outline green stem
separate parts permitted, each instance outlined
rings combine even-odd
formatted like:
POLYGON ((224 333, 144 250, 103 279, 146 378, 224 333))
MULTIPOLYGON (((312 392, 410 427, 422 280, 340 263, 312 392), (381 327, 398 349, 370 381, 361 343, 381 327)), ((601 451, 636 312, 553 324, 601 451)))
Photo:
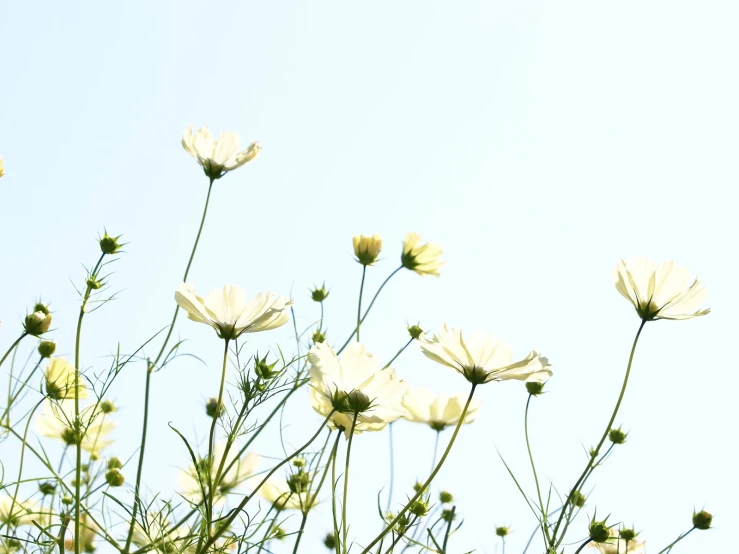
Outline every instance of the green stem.
POLYGON ((362 310, 361 311, 362 304, 362 300, 364 285, 365 284, 366 270, 367 266, 363 265, 361 282, 360 287, 358 304, 356 329, 355 329, 357 341, 361 340, 360 339, 360 328, 362 320, 361 316, 362 310))
POLYGON ((531 467, 535 482, 540 511, 542 515, 541 528, 545 542, 549 541, 549 531, 547 523, 547 514, 542 499, 540 485, 530 444, 528 425, 528 418, 531 399, 534 395, 530 394, 526 403, 524 423, 526 445, 531 467))
POLYGON ((412 343, 414 339, 412 337, 395 355, 382 369, 386 369, 390 367, 393 362, 401 355, 408 346, 412 343))
POLYGON ((27 335, 29 334, 24 331, 19 338, 14 341, 9 348, 5 353, 1 359, 0 357, 0 366, 2 365, 10 354, 27 335))
POLYGON ((7 426, 10 422, 10 410, 13 404, 26 386, 27 386, 30 380, 33 376, 39 367, 44 358, 40 357, 38 362, 35 365, 29 374, 19 387, 17 391, 13 392, 9 391, 8 405, 0 418, 0 422, 6 422, 7 426))
POLYGON ((349 550, 347 543, 348 530, 347 521, 347 501, 348 495, 349 473, 351 449, 354 433, 359 412, 355 412, 348 440, 345 464, 342 513, 342 538, 343 536, 342 542, 345 554, 347 554, 349 550))
POLYGON ((215 489, 219 484, 213 480, 212 470, 214 467, 214 446, 216 425, 219 418, 223 396, 227 366, 229 339, 225 339, 225 343, 218 399, 216 409, 210 429, 208 445, 208 463, 207 467, 208 491, 208 499, 206 507, 207 527, 209 529, 213 522, 213 506, 215 489))
POLYGON ((693 527, 691 529, 686 532, 682 534, 674 541, 666 547, 659 552, 658 554, 662 554, 670 552, 673 547, 680 541, 689 535, 692 531, 696 529, 697 528, 693 527))
POLYGON ((632 366, 634 356, 637 344, 642 331, 647 320, 642 320, 635 337, 632 346, 623 383, 618 399, 607 426, 594 452, 590 457, 587 465, 566 499, 554 530, 549 541, 550 549, 554 550, 562 543, 562 537, 557 543, 557 534, 562 522, 568 506, 572 502, 573 493, 578 490, 581 483, 586 477, 591 469, 592 465, 607 437, 615 420, 622 402, 628 382, 632 366))
MULTIPOLYGON (((233 522, 241 513, 248 502, 255 494, 245 496, 236 508, 231 511, 231 515, 225 519, 223 525, 219 526, 215 533, 197 550, 195 554, 202 554, 208 550, 216 541, 230 526, 233 522)), ((277 470, 284 465, 297 456, 304 450, 309 447, 320 434, 325 426, 333 415, 335 410, 332 410, 328 415, 314 435, 302 446, 292 454, 277 464, 263 479, 253 490, 258 491, 277 470)))
MULTIPOLYGON (((337 481, 336 474, 336 462, 337 456, 333 456, 331 467, 332 481, 332 513, 334 534, 335 554, 341 554, 340 549, 341 545, 339 539, 339 529, 337 521, 336 498, 337 497, 336 490, 336 485, 337 481)), ((337 430, 337 445, 341 434, 341 430, 337 430)))
POLYGON ((583 550, 586 546, 592 542, 591 538, 589 536, 579 547, 574 553, 575 554, 577 554, 583 550))
POLYGON ((411 500, 406 505, 386 528, 366 547, 362 550, 362 554, 368 554, 373 546, 379 542, 389 531, 395 527, 398 522, 405 514, 413 503, 417 501, 422 495, 439 472, 450 452, 465 418, 475 391, 478 384, 472 384, 470 393, 453 434, 441 458, 429 477, 423 485, 419 489, 411 500))

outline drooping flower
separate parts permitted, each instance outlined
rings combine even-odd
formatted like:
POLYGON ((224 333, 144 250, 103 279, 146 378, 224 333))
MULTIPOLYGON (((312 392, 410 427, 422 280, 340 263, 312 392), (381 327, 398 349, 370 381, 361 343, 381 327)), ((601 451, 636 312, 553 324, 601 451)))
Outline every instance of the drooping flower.
POLYGON ((619 537, 618 529, 612 528, 609 530, 610 538, 605 542, 592 542, 588 544, 589 547, 597 549, 602 554, 645 554, 645 541, 641 541, 636 539, 626 541, 619 537))
POLYGON ((339 358, 326 342, 314 344, 309 353, 311 390, 311 402, 315 411, 326 417, 334 410, 330 423, 331 428, 341 428, 349 437, 356 414, 355 433, 380 430, 390 423, 403 416, 402 398, 409 388, 405 382, 398 380, 394 368, 380 369, 380 363, 375 356, 367 352, 364 346, 355 342, 351 343, 339 358))
POLYGON ((87 389, 85 384, 81 377, 77 378, 77 386, 75 386, 75 381, 77 373, 76 369, 63 358, 51 358, 48 366, 45 372, 45 391, 47 396, 53 400, 75 399, 75 388, 78 388, 77 398, 87 398, 87 389))
POLYGON ((260 293, 248 302, 246 292, 239 285, 227 285, 211 290, 205 298, 198 296, 192 284, 184 283, 175 290, 175 299, 178 305, 186 311, 189 319, 209 325, 214 328, 219 337, 230 340, 238 338, 242 333, 251 333, 275 329, 285 324, 289 319, 289 308, 294 302, 286 296, 277 297, 272 293, 260 293))
POLYGON ((691 285, 689 269, 677 265, 672 261, 656 263, 641 255, 626 261, 620 260, 614 271, 614 281, 618 292, 633 304, 640 318, 647 321, 662 319, 675 320, 687 319, 708 314, 710 309, 699 309, 708 293, 696 277, 691 285))
MULTIPOLYGON (((311 494, 311 490, 302 490, 291 485, 289 481, 284 479, 279 478, 272 476, 255 492, 267 500, 276 510, 295 509, 305 512, 311 509, 317 505, 318 501, 316 496, 311 494)), ((255 487, 261 480, 261 478, 255 478, 255 487)))
POLYGON ((440 245, 432 243, 421 244, 421 238, 417 233, 409 232, 406 236, 403 245, 403 250, 401 256, 401 263, 403 267, 412 270, 421 275, 432 275, 439 276, 441 267, 446 263, 441 259, 442 254, 442 250, 440 245))
POLYGON ((191 126, 186 129, 182 139, 183 148, 202 166, 206 175, 212 179, 219 179, 228 172, 241 166, 252 160, 257 156, 261 149, 257 142, 252 142, 246 150, 239 151, 240 144, 238 134, 231 132, 223 132, 218 140, 214 140, 213 136, 207 127, 200 128, 195 135, 192 134, 193 127, 191 126))
POLYGON ((75 445, 79 443, 84 450, 90 453, 92 459, 97 459, 102 450, 114 442, 110 439, 106 438, 116 425, 101 411, 96 410, 94 406, 89 406, 80 411, 79 421, 75 420, 74 400, 65 400, 54 402, 46 399, 41 411, 36 419, 36 429, 41 435, 61 440, 68 445, 75 445))
POLYGON ((524 359, 512 363, 512 348, 492 334, 478 331, 464 338, 462 331, 444 324, 438 333, 430 339, 424 336, 418 339, 422 352, 430 359, 458 371, 471 383, 476 384, 513 379, 523 381, 540 381, 552 376, 548 359, 542 356, 536 351, 531 351, 524 359))
POLYGON ((241 458, 237 458, 239 450, 234 447, 229 451, 229 455, 224 462, 225 444, 216 444, 214 450, 212 464, 207 457, 199 459, 197 468, 191 464, 187 469, 180 472, 179 477, 179 487, 183 497, 194 503, 200 502, 203 498, 203 491, 208 492, 208 473, 210 473, 210 481, 215 480, 220 466, 223 460, 223 468, 221 478, 214 495, 217 500, 222 500, 224 496, 242 484, 255 473, 260 462, 260 456, 254 453, 249 453, 241 458), (227 472, 226 470, 233 461, 231 468, 227 472))
POLYGON ((359 235, 353 237, 353 246, 356 259, 359 263, 365 266, 372 265, 377 259, 382 247, 382 240, 380 236, 376 234, 371 236, 359 235))
MULTIPOLYGON (((410 389, 404 396, 402 403, 407 412, 404 417, 410 421, 428 424, 435 431, 440 431, 449 426, 456 425, 461 417, 468 394, 464 393, 450 396, 446 395, 435 396, 430 390, 423 388, 410 389)), ((475 418, 481 404, 477 399, 473 399, 462 423, 471 423, 475 418)))

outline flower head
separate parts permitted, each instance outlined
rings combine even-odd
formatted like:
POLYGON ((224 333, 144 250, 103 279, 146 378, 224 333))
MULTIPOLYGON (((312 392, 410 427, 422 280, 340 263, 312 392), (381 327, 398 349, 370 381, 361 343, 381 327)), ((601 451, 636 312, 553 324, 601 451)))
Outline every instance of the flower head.
POLYGON ((275 329, 285 324, 289 319, 289 308, 294 302, 285 296, 277 297, 272 293, 260 293, 248 302, 245 290, 236 285, 225 285, 221 288, 212 289, 205 298, 196 295, 193 285, 184 283, 175 290, 175 299, 178 305, 186 311, 189 319, 209 325, 214 328, 219 337, 230 340, 237 338, 243 333, 251 333, 275 329))
POLYGON ((33 312, 25 317, 24 322, 24 329, 27 334, 37 337, 45 333, 49 330, 52 320, 52 316, 47 306, 41 303, 39 303, 34 306, 33 312))
POLYGON ((56 343, 51 340, 44 340, 40 341, 37 349, 42 358, 49 358, 53 355, 56 350, 56 343))
POLYGON ((681 320, 709 314, 710 309, 698 309, 706 297, 707 292, 696 277, 691 285, 689 269, 676 265, 673 261, 656 263, 642 256, 625 261, 620 261, 614 271, 614 281, 618 292, 633 304, 639 316, 646 321, 662 319, 681 320))
POLYGON ((81 411, 79 419, 75 419, 74 400, 64 400, 55 402, 45 399, 41 413, 37 416, 36 423, 37 431, 44 436, 61 440, 68 445, 80 444, 85 451, 89 452, 92 458, 96 459, 104 448, 110 445, 113 441, 106 438, 116 425, 101 412, 95 410, 95 406, 89 406, 81 411))
POLYGON ((645 554, 645 541, 636 540, 636 538, 627 541, 619 537, 619 532, 614 528, 610 528, 608 532, 610 537, 604 542, 592 542, 587 545, 593 548, 598 549, 601 554, 645 554))
POLYGON ((40 510, 33 501, 22 501, 5 494, 0 497, 0 522, 12 528, 22 525, 32 525, 34 520, 40 521, 40 510))
POLYGON ((701 530, 706 530, 710 528, 712 523, 713 515, 706 511, 702 510, 693 514, 692 521, 695 528, 701 530))
POLYGON ((549 362, 536 351, 532 351, 522 360, 511 363, 512 353, 511 347, 500 340, 495 338, 492 333, 476 332, 465 338, 461 330, 449 327, 444 324, 439 333, 430 338, 420 337, 419 342, 422 352, 430 359, 456 370, 472 383, 477 384, 512 379, 524 381, 540 381, 552 376, 549 362))
POLYGON ((63 358, 51 358, 45 372, 45 390, 47 397, 53 400, 62 400, 75 398, 75 388, 77 388, 77 398, 87 398, 87 389, 84 382, 79 378, 77 370, 63 358), (75 387, 75 380, 77 380, 77 384, 75 387))
POLYGON ((309 353, 312 407, 320 414, 326 417, 333 411, 330 424, 331 428, 342 428, 348 438, 355 419, 354 432, 376 431, 403 416, 405 411, 401 404, 403 396, 408 389, 407 384, 397 379, 395 370, 391 368, 381 370, 378 359, 358 343, 352 342, 339 358, 327 343, 315 343, 309 353))
POLYGON ((122 235, 120 235, 113 237, 108 235, 106 230, 104 236, 99 239, 99 245, 102 252, 107 255, 112 255, 120 252, 123 244, 118 241, 122 235))
POLYGON ((182 139, 183 148, 202 166, 206 175, 212 179, 219 179, 228 172, 241 166, 254 159, 262 148, 255 142, 251 143, 246 150, 239 151, 239 139, 238 134, 231 132, 223 132, 218 140, 214 140, 213 136, 207 127, 200 128, 193 137, 192 131, 192 125, 186 129, 182 139))
MULTIPOLYGON (((456 425, 460 418, 468 395, 464 393, 451 396, 444 395, 434 396, 432 392, 424 388, 416 388, 408 391, 404 396, 402 402, 403 406, 406 410, 405 418, 410 421, 428 424, 432 429, 440 431, 449 426, 456 425)), ((480 404, 477 399, 473 399, 465 416, 463 423, 471 423, 476 417, 480 404)))
POLYGON ((412 270, 421 275, 432 275, 439 276, 439 271, 445 262, 441 259, 442 251, 440 245, 432 243, 421 244, 421 237, 415 233, 411 232, 407 234, 403 244, 403 251, 401 255, 401 263, 403 267, 412 270))
POLYGON ((379 235, 375 234, 371 236, 359 235, 353 237, 353 245, 356 259, 361 265, 368 266, 376 262, 382 247, 382 240, 379 235))
MULTIPOLYGON (((294 483, 295 479, 287 479, 287 480, 275 477, 271 477, 255 492, 271 503, 276 510, 295 509, 305 512, 316 506, 318 502, 317 497, 308 490, 307 483, 305 487, 296 487, 294 483)), ((308 476, 307 473, 302 472, 302 475, 308 476)), ((297 473, 293 475, 301 475, 297 473)), ((261 476, 259 480, 261 483, 261 476)))
POLYGON ((210 481, 215 480, 219 468, 223 463, 223 472, 214 497, 222 500, 224 496, 243 483, 255 473, 262 457, 254 453, 248 453, 242 458, 237 458, 238 453, 230 452, 224 462, 225 446, 222 444, 217 444, 214 450, 212 461, 205 458, 200 458, 197 469, 192 463, 188 469, 180 472, 178 482, 183 497, 194 503, 200 502, 203 497, 203 490, 207 493, 208 485, 208 473, 210 473, 210 481), (225 471, 230 464, 230 469, 225 471))

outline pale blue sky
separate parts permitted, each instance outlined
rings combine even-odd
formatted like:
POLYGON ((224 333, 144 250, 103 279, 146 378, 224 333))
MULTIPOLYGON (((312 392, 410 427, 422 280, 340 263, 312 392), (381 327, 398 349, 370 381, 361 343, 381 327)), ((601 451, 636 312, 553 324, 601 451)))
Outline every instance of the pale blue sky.
MULTIPOLYGON (((615 400, 638 317, 612 286, 611 271, 618 258, 642 254, 687 265, 705 281, 713 314, 699 320, 649 324, 637 352, 634 374, 619 420, 632 434, 597 477, 589 508, 640 528, 653 553, 689 527, 693 506, 714 511, 716 530, 691 536, 680 552, 727 551, 737 519, 735 371, 737 294, 736 217, 739 76, 737 69, 739 6, 734 2, 482 2, 399 1, 391 2, 131 2, 4 2, 0 8, 0 150, 8 173, 0 182, 1 350, 15 338, 24 312, 39 295, 53 305, 61 353, 72 353, 77 298, 68 278, 78 283, 97 256, 95 237, 105 228, 130 242, 110 281, 121 299, 89 317, 84 334, 84 366, 100 365, 118 339, 130 351, 167 322, 206 193, 206 178, 178 142, 189 124, 239 132, 244 143, 259 139, 264 149, 258 160, 219 181, 191 278, 200 290, 233 281, 251 291, 294 292, 301 325, 318 316, 305 291, 324 279, 333 290, 326 306, 330 339, 343 342, 355 309, 360 269, 351 259, 351 235, 378 232, 385 240, 384 260, 367 278, 375 287, 395 266, 402 236, 411 229, 444 246, 448 264, 439 280, 403 272, 391 285, 366 326, 368 347, 387 358, 405 341, 405 321, 494 331, 523 355, 534 346, 550 357, 556 376, 532 412, 532 434, 541 472, 564 489, 578 476, 583 460, 582 446, 597 440, 615 400)), ((454 491, 466 522, 454 548, 494 553, 493 524, 512 525, 508 553, 519 552, 535 522, 494 453, 497 445, 532 490, 521 432, 525 393, 517 382, 484 386, 479 421, 466 428, 438 482, 454 491)), ((166 422, 202 439, 208 429, 200 402, 216 392, 220 344, 208 329, 180 319, 176 332, 209 367, 185 359, 157 375, 145 480, 153 488, 173 486, 187 455, 166 422)), ((355 443, 350 518, 360 542, 376 532, 374 492, 387 480, 386 434, 360 436, 355 443)), ((124 373, 117 387, 119 455, 132 451, 139 431, 143 366, 124 373)), ((415 468, 417 453, 429 457, 434 433, 402 422, 398 427, 398 491, 426 473, 426 458, 415 468)), ((413 350, 395 364, 404 379, 439 391, 466 390, 466 381, 413 350)), ((287 438, 296 445, 320 422, 303 396, 286 412, 287 438)), ((320 551, 317 541, 329 528, 330 509, 324 507, 310 524, 308 552, 320 551)), ((254 338, 254 348, 290 342, 289 329, 254 338)), ((278 454, 276 435, 260 443, 261 453, 278 454)))

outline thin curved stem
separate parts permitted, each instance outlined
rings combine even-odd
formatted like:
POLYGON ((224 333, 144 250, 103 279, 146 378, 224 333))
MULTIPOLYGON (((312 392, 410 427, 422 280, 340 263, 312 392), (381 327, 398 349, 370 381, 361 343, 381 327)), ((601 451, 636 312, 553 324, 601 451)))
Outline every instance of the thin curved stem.
POLYGON ((24 331, 19 337, 19 338, 14 341, 5 353, 0 360, 0 366, 2 365, 10 354, 28 334, 24 331))
POLYGON ((342 525, 343 529, 342 534, 343 539, 342 542, 345 554, 349 551, 347 544, 348 529, 347 524, 347 503, 349 478, 350 458, 355 426, 359 412, 355 412, 348 440, 345 464, 344 482, 343 491, 342 520, 342 525))
POLYGON ((390 511, 392 504, 392 500, 394 485, 394 451, 393 428, 393 423, 388 424, 389 444, 389 451, 390 471, 388 491, 388 499, 387 503, 386 512, 390 511))
POLYGON ((407 504, 398 514, 370 544, 362 550, 362 554, 367 554, 372 548, 376 544, 392 529, 395 527, 398 522, 405 514, 413 503, 418 500, 426 490, 441 468, 449 454, 458 434, 467 413, 470 404, 477 386, 476 384, 472 384, 471 390, 453 434, 441 458, 429 477, 407 504))
POLYGON ((357 320, 355 332, 358 342, 360 339, 360 328, 362 320, 361 316, 362 310, 362 300, 365 281, 366 275, 366 270, 367 266, 363 265, 361 282, 360 287, 358 303, 357 316, 357 320))
POLYGON ((213 506, 215 490, 218 485, 214 480, 214 476, 212 471, 214 468, 214 446, 216 425, 220 415, 223 397, 227 367, 229 339, 225 339, 223 359, 218 399, 214 416, 210 429, 208 445, 208 463, 207 467, 208 491, 208 501, 206 507, 207 526, 208 530, 213 522, 213 506))
POLYGON ((574 553, 575 554, 577 554, 581 552, 586 546, 592 542, 591 538, 589 536, 579 547, 574 553))
POLYGON ((391 366, 391 365, 404 351, 413 341, 415 339, 411 338, 395 355, 382 369, 386 369, 391 366))
POLYGON ((647 320, 642 320, 635 337, 632 346, 623 383, 617 402, 604 432, 597 446, 594 450, 585 469, 568 495, 564 502, 563 508, 554 530, 549 541, 550 549, 556 549, 562 541, 562 536, 557 543, 557 535, 568 506, 572 501, 573 493, 578 490, 581 483, 586 477, 591 469, 592 465, 607 437, 615 420, 624 397, 627 386, 638 341, 645 324, 647 320))
POLYGON ((659 552, 658 554, 662 554, 669 553, 674 546, 680 541, 686 537, 697 528, 693 527, 691 529, 684 533, 679 536, 676 540, 671 543, 666 547, 659 552))
POLYGON ((440 431, 436 429, 436 433, 434 441, 434 446, 432 459, 431 466, 431 471, 435 467, 438 451, 439 442, 440 438, 440 431))
POLYGON ((547 513, 542 500, 540 485, 531 448, 528 427, 528 418, 531 399, 534 395, 530 394, 526 403, 524 423, 525 437, 528 455, 534 478, 539 504, 539 509, 542 515, 541 528, 545 542, 549 541, 549 530, 547 524, 547 513))
POLYGON ((0 418, 0 422, 6 422, 9 426, 10 418, 10 410, 13 404, 26 386, 27 386, 29 382, 39 367, 44 358, 40 357, 38 361, 29 373, 25 380, 21 384, 17 391, 13 392, 9 391, 8 405, 0 418))

